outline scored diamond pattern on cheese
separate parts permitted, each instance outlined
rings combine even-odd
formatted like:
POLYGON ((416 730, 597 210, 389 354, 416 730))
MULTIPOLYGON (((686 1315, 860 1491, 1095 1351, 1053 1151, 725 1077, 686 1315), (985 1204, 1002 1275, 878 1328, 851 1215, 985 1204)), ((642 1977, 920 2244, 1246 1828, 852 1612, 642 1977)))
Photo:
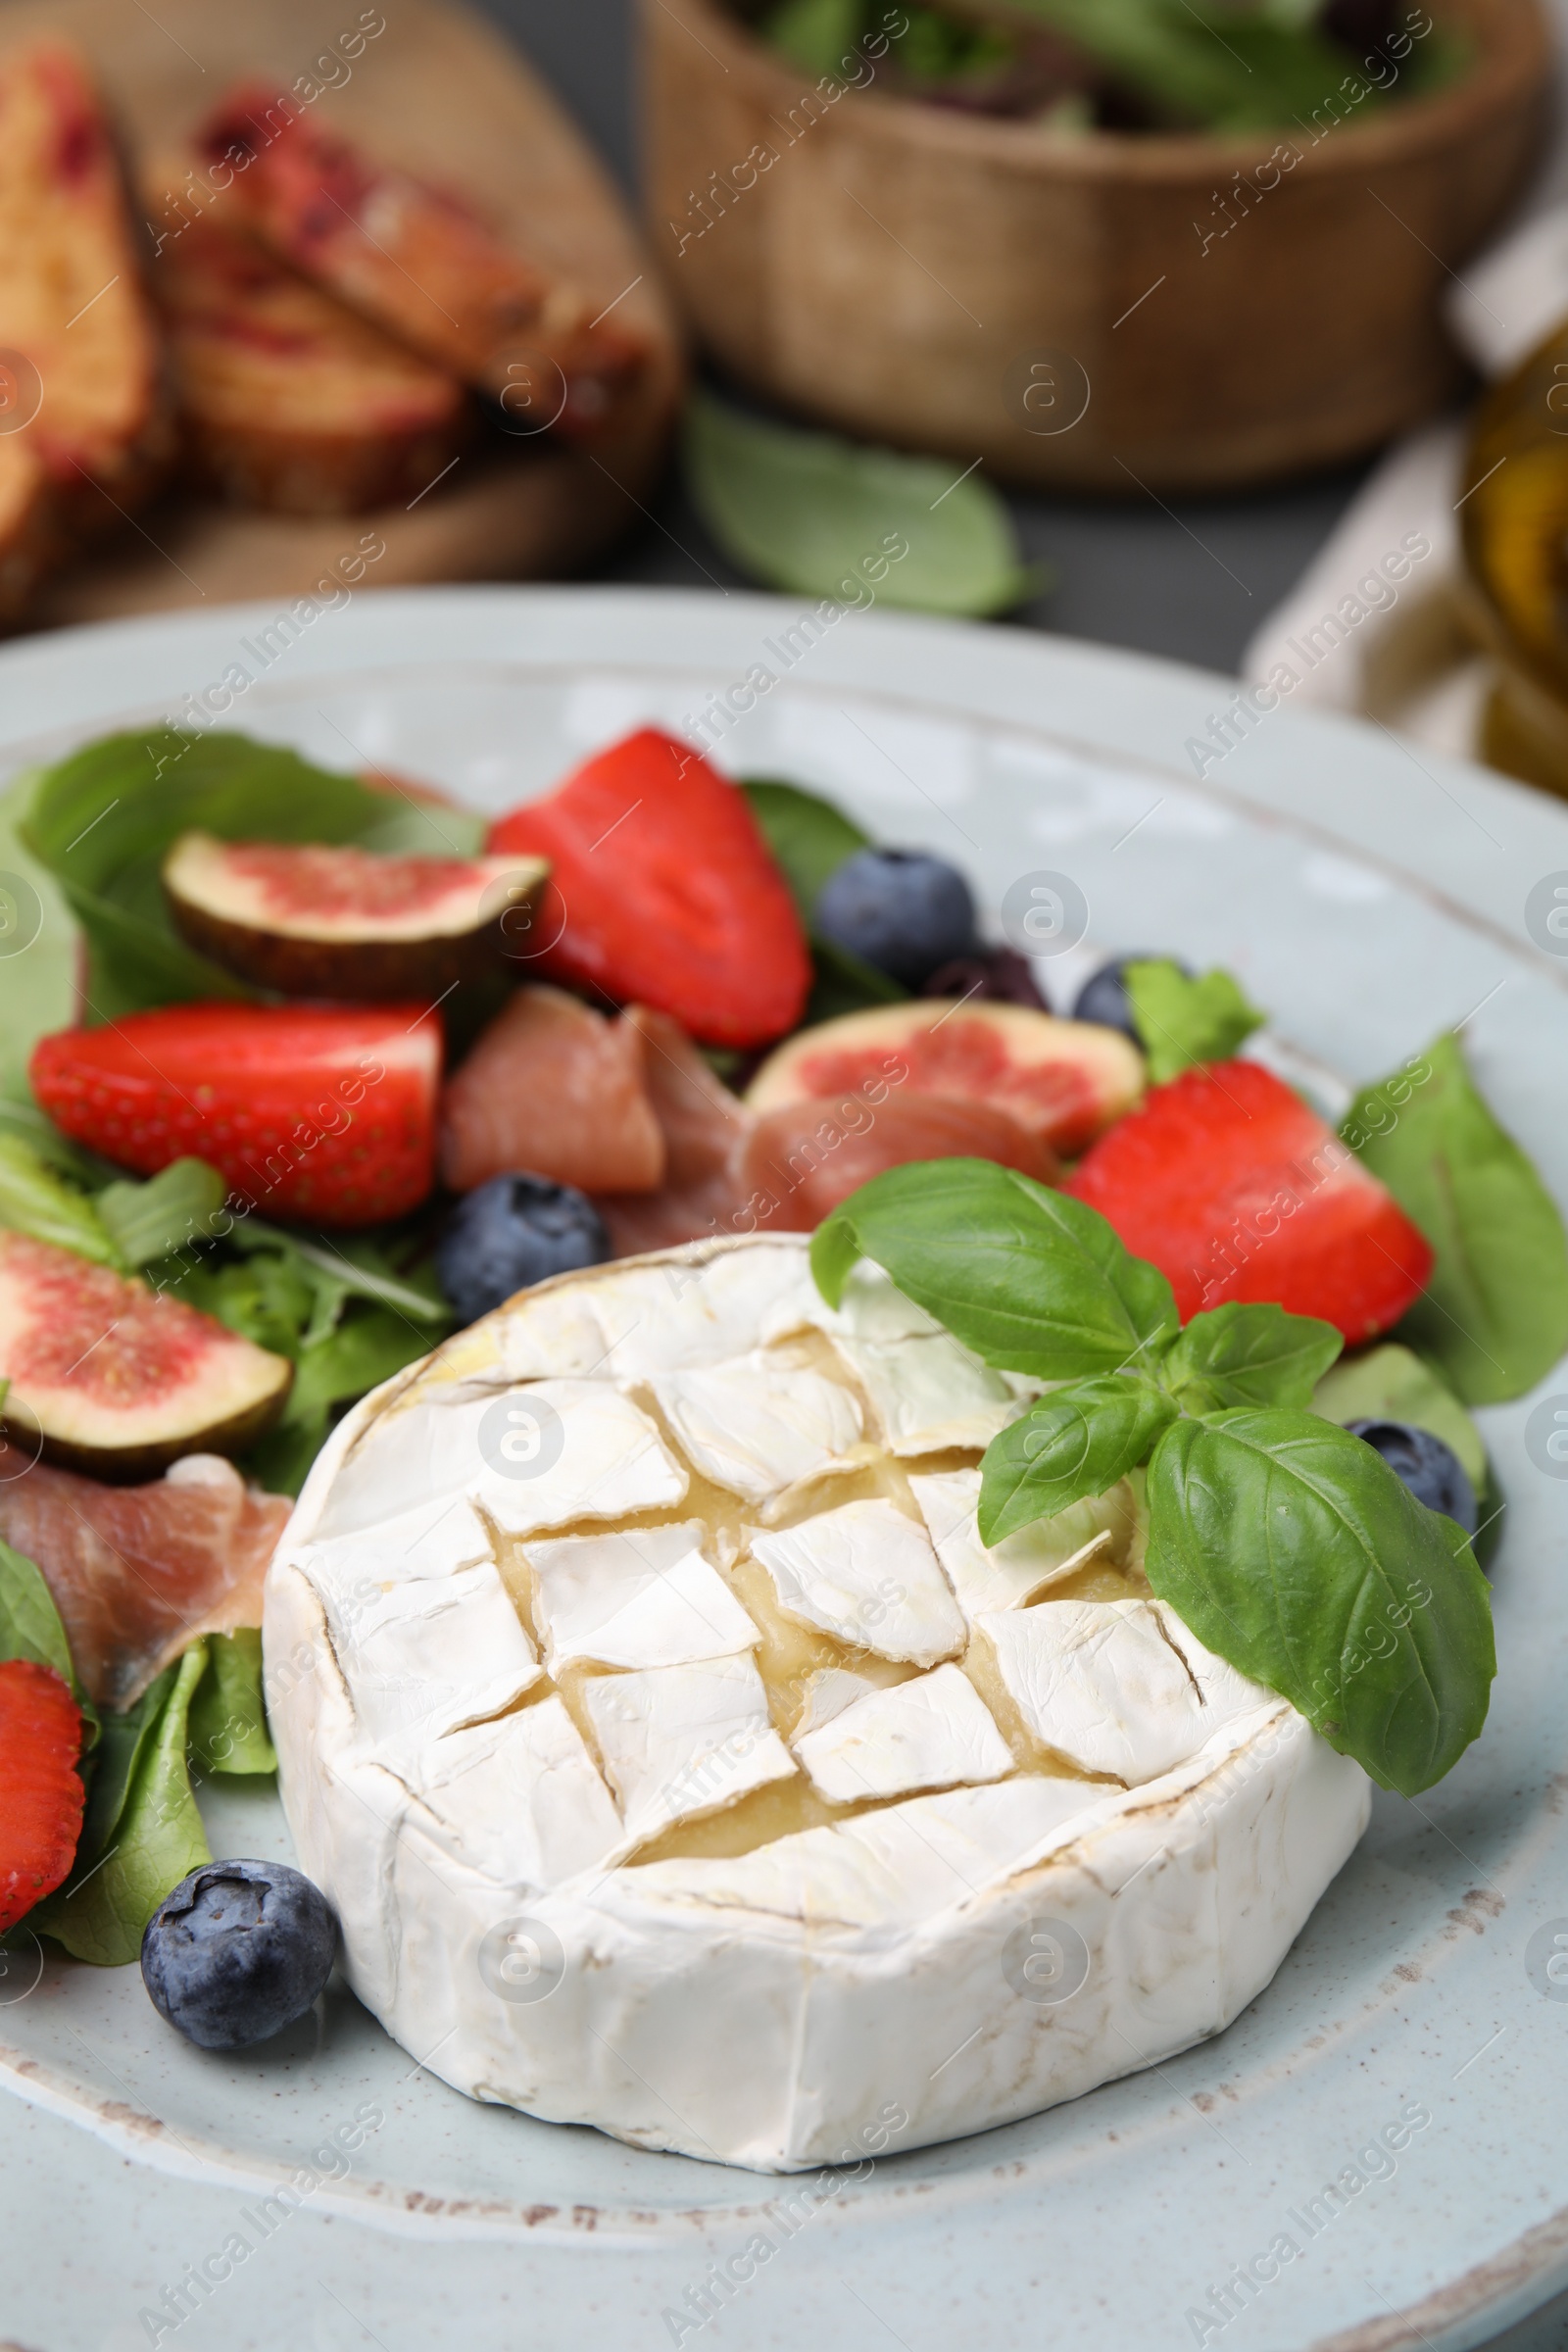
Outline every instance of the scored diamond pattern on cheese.
POLYGON ((907 1794, 913 1790, 997 1781, 1014 1769, 1014 1757, 977 1692, 959 1667, 948 1663, 932 1673, 859 1697, 820 1728, 797 1737, 794 1749, 819 1793, 829 1801, 844 1803, 907 1794))
POLYGON ((1136 1514, 1131 1492, 1122 1481, 1106 1494, 1082 1500, 1051 1519, 1040 1521, 989 1549, 980 1539, 976 1518, 982 1478, 978 1469, 911 1475, 909 1481, 942 1565, 972 1627, 986 1613, 1024 1606, 1053 1585, 1098 1558, 1112 1560, 1124 1557, 1136 1514))
POLYGON ((582 1685, 582 1699, 612 1787, 619 1799, 629 1837, 645 1838, 681 1820, 726 1808, 750 1791, 796 1774, 796 1763, 771 1726, 764 1683, 750 1657, 728 1657, 681 1666, 593 1677, 582 1685))
POLYGON ((375 1424, 346 1462, 319 1532, 326 1537, 349 1533, 456 1493, 478 1502, 508 1533, 522 1536, 581 1519, 607 1519, 680 1502, 690 1482, 650 1418, 607 1380, 543 1380, 511 1390, 461 1390, 454 1397, 435 1388, 418 1409, 393 1409, 375 1424))
POLYGON ((708 1479, 753 1503, 760 1503, 797 1482, 812 1477, 836 1462, 860 1437, 861 1413, 849 1389, 813 1370, 783 1365, 760 1349, 712 1367, 664 1372, 649 1384, 689 1460, 708 1479))
POLYGON ((771 1578, 781 1611, 827 1633, 850 1647, 868 1650, 891 1659, 929 1667, 962 1652, 966 1638, 965 1624, 923 1527, 883 1499, 856 1500, 785 1530, 752 1535, 751 1550, 771 1578))
POLYGON ((1027 1609, 988 1614, 979 1629, 992 1648, 1002 1684, 1033 1738, 1091 1773, 1112 1776, 1131 1788, 1156 1778, 1194 1755, 1226 1721, 1251 1706, 1279 1702, 1241 1676, 1234 1679, 1250 1697, 1216 1683, 1216 1704, 1208 1704, 1182 1653, 1169 1637, 1169 1615, 1158 1601, 1132 1598, 1109 1601, 1045 1601, 1027 1609))
POLYGON ((717 1241, 561 1276, 495 1312, 356 1405, 320 1452, 269 1572, 264 1639, 283 1797, 300 1861, 336 1906, 348 1982, 411 2055, 469 2095, 709 2159, 792 2172, 837 2161, 889 2092, 905 2104, 904 2149, 1011 2122, 1216 2033, 1257 1995, 1366 1821, 1367 1780, 1287 1704, 1210 1655, 1148 1591, 1141 1511, 1126 1485, 987 1551, 975 1526, 982 1450, 1039 1385, 988 1370, 872 1267, 856 1268, 837 1311, 813 1288, 806 1235, 717 1241), (507 1998, 483 1965, 487 1940, 519 1921, 562 1970, 551 1999, 507 1998), (1019 1975, 1044 1922, 1083 1952, 1082 1988, 1043 2010, 1019 1975), (332 1646, 344 1673, 298 1671, 332 1646), (740 2058, 723 2019, 748 2021, 740 2058))
POLYGON ((333 1650, 350 1692, 364 1739, 372 1743, 404 1740, 416 1733, 435 1738, 457 1726, 503 1710, 540 1679, 543 1671, 493 1562, 442 1577, 401 1581, 368 1600, 330 1586, 324 1593, 333 1650))
POLYGON ((752 1649, 760 1640, 760 1631, 702 1550, 705 1529, 698 1521, 530 1542, 526 1551, 536 1579, 535 1618, 551 1673, 578 1660, 624 1668, 676 1666, 752 1649))
POLYGON ((442 1842, 501 1886, 547 1889, 600 1864, 624 1838, 619 1815, 582 1738, 560 1697, 553 1694, 499 1720, 460 1731, 422 1746, 401 1763, 402 1775, 445 1833, 442 1842))

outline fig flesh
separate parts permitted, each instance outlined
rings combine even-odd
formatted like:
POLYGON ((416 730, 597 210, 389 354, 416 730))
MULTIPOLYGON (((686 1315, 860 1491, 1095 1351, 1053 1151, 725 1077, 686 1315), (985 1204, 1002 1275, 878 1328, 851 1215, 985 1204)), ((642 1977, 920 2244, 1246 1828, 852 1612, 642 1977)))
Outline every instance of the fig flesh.
POLYGON ((278 1419, 292 1382, 293 1366, 192 1307, 64 1250, 15 1234, 0 1234, 0 1378, 7 1383, 2 1409, 8 1448, 19 1469, 37 1455, 108 1481, 147 1480, 183 1455, 244 1452, 278 1419))
POLYGON ((381 856, 357 847, 225 841, 195 830, 178 837, 164 862, 162 879, 172 920, 187 944, 249 984, 286 996, 371 1002, 431 999, 504 968, 504 956, 525 939, 549 869, 544 859, 522 856, 460 858, 381 856))

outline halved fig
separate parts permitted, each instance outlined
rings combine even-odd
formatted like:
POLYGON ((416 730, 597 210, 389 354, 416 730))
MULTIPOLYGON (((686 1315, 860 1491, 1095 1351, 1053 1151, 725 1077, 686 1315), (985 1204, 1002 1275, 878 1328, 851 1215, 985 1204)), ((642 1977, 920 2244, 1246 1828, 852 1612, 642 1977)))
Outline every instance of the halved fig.
POLYGON ((740 1163, 748 1199, 748 1219, 734 1230, 811 1231, 857 1189, 891 1167, 957 1155, 991 1160, 1051 1184, 1061 1172, 1050 1146, 1007 1114, 987 1103, 903 1089, 874 1107, 859 1093, 805 1099, 780 1106, 759 1118, 740 1163))
POLYGON ((523 856, 454 858, 381 856, 357 847, 227 841, 194 830, 178 837, 165 859, 162 878, 172 920, 188 944, 250 984, 288 996, 362 1002, 434 998, 496 970, 519 924, 525 928, 549 871, 545 859, 523 856))
POLYGON ((1145 1090, 1144 1058, 1124 1036, 1097 1024, 1066 1020, 1014 1004, 932 1000, 877 1007, 842 1016, 800 1032, 774 1052, 758 1071, 745 1100, 762 1114, 810 1098, 904 1088, 952 1101, 988 1104, 1060 1153, 1074 1156, 1132 1107, 1145 1090))
POLYGON ((243 1452, 278 1419, 292 1381, 294 1366, 189 1306, 62 1249, 14 1234, 0 1235, 0 1379, 7 1383, 1 1411, 13 1453, 47 1458, 115 1482, 148 1479, 184 1454, 243 1452))

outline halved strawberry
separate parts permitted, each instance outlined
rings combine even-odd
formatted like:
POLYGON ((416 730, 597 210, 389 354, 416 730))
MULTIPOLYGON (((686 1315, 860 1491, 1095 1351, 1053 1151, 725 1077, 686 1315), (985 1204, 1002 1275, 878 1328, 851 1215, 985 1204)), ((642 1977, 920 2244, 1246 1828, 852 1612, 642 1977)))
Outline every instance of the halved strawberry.
POLYGON ((1158 1265, 1172 1283, 1182 1319, 1228 1301, 1277 1301, 1289 1311, 1329 1321, 1353 1345, 1390 1327, 1409 1308, 1430 1276, 1434 1256, 1424 1237, 1351 1152, 1287 1086, 1255 1062, 1237 1060, 1192 1070, 1151 1091, 1144 1102, 1093 1146, 1064 1189, 1105 1216, 1130 1251, 1158 1265))
POLYGON ((658 730, 644 728, 587 761, 552 795, 514 809, 492 828, 487 847, 494 854, 533 854, 551 859, 554 885, 544 906, 564 908, 564 928, 525 976, 558 980, 617 1004, 635 1001, 669 1014, 704 1043, 742 1048, 771 1043, 800 1021, 810 983, 810 960, 799 915, 743 794, 688 746, 658 730))
POLYGON ((198 1003, 125 1016, 101 1028, 65 1030, 43 1038, 33 1052, 29 1073, 36 1101, 66 1133, 138 1174, 151 1175, 181 1155, 198 1155, 220 1171, 236 1196, 258 1209, 325 1226, 358 1226, 396 1217, 416 1206, 432 1188, 441 1027, 419 1004, 341 1007, 198 1003))
POLYGON ((83 1815, 84 1786, 74 1767, 81 1748, 82 1715, 66 1685, 53 1669, 25 1659, 0 1661, 0 1934, 4 1933, 66 1879, 76 1850, 83 1815))

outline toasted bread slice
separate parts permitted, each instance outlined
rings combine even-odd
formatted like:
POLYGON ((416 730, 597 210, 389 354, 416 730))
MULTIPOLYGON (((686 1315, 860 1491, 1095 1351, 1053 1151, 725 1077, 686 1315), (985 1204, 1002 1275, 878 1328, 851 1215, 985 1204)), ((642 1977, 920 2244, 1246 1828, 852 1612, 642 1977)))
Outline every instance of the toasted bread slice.
POLYGON ((166 239, 152 268, 151 284, 166 325, 187 460, 193 471, 231 502, 283 514, 318 516, 355 513, 412 497, 430 486, 460 452, 474 425, 472 403, 461 380, 411 352, 277 261, 244 231, 224 224, 221 205, 166 239))
POLYGON ((87 69, 74 48, 41 39, 0 57, 0 352, 22 353, 37 371, 42 393, 36 415, 22 431, 53 484, 63 529, 70 531, 106 527, 152 488, 172 448, 159 343, 132 240, 117 155, 87 69))
POLYGON ((576 287, 552 279, 498 241, 466 204, 323 131, 289 99, 262 83, 244 85, 222 102, 199 134, 208 168, 232 173, 231 194, 253 231, 279 257, 402 340, 498 401, 511 424, 529 431, 548 426, 578 441, 614 429, 634 400, 653 355, 640 333, 591 319, 589 301, 576 287))

